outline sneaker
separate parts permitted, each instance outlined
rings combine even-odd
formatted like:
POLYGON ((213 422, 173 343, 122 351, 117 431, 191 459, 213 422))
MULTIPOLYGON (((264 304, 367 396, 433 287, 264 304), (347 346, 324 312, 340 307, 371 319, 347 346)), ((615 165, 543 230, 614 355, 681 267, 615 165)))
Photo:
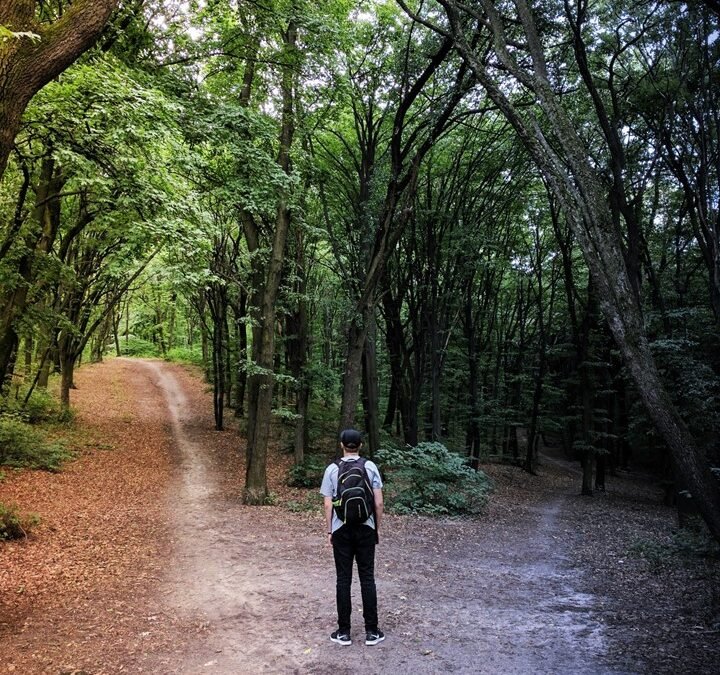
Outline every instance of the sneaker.
POLYGON ((378 629, 374 631, 367 631, 366 636, 365 645, 375 645, 384 640, 385 638, 384 633, 378 629))
POLYGON ((332 633, 330 637, 331 641, 344 646, 350 645, 352 644, 351 639, 349 634, 338 630, 332 633))

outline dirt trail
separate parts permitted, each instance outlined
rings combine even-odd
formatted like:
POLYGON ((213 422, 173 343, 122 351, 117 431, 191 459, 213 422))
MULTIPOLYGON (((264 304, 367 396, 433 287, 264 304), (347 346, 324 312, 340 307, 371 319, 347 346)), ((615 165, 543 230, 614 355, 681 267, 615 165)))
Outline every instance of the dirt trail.
MULTIPOLYGON (((166 614, 207 627, 202 636, 179 653, 159 654, 155 665, 159 672, 198 673, 394 673, 411 670, 415 673, 570 673, 614 673, 602 659, 606 649, 603 625, 595 612, 594 598, 582 592, 583 581, 578 571, 570 567, 565 556, 565 533, 561 527, 562 498, 541 502, 510 529, 494 530, 492 523, 438 522, 417 518, 388 518, 377 557, 381 623, 388 640, 372 649, 361 643, 362 616, 356 614, 352 647, 342 649, 328 640, 334 617, 334 583, 331 550, 326 546, 321 518, 297 516, 276 508, 247 509, 224 489, 223 460, 199 441, 203 433, 194 410, 189 409, 183 387, 167 366, 159 363, 138 363, 136 369, 147 369, 164 394, 168 412, 176 442, 179 470, 176 483, 167 493, 175 524, 172 556, 163 590, 166 614)), ((357 581, 353 588, 355 604, 359 606, 357 581)))

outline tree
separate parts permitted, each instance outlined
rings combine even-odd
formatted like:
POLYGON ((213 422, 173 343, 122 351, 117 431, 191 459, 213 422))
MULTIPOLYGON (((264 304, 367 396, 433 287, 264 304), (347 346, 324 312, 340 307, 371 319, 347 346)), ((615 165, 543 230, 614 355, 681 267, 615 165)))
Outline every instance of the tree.
POLYGON ((7 229, 3 247, 7 253, 0 261, 0 294, 7 302, 0 327, 4 343, 16 341, 19 329, 27 340, 34 338, 44 353, 57 352, 62 372, 62 401, 67 407, 74 365, 95 330, 106 323, 127 290, 169 233, 179 234, 179 220, 172 217, 172 208, 181 209, 182 195, 175 179, 168 174, 168 154, 178 150, 173 115, 178 111, 160 92, 148 86, 139 72, 131 72, 109 57, 106 62, 77 66, 44 88, 28 107, 14 152, 34 175, 35 208, 21 207, 7 229), (82 110, 83 124, 78 125, 78 110, 82 110))
POLYGON ((68 5, 58 15, 54 15, 55 10, 33 0, 7 0, 0 5, 0 180, 4 174, 15 137, 20 127, 22 115, 33 96, 44 86, 63 71, 96 42, 112 13, 119 4, 119 0, 79 0, 68 5))
POLYGON ((366 397, 366 418, 369 429, 369 453, 377 449, 379 428, 375 389, 374 346, 372 338, 382 283, 388 259, 409 221, 418 177, 423 160, 438 138, 454 124, 453 113, 471 84, 466 69, 444 72, 443 67, 451 46, 447 40, 421 40, 411 31, 399 33, 397 17, 392 17, 388 26, 379 21, 364 38, 368 43, 366 50, 347 54, 352 90, 352 119, 347 127, 335 130, 339 148, 333 160, 339 167, 339 194, 349 196, 345 212, 339 211, 338 217, 348 233, 339 246, 334 246, 339 268, 346 270, 353 307, 349 315, 340 428, 353 426, 362 381, 366 397), (386 58, 386 52, 395 55, 398 72, 387 74, 379 86, 373 87, 388 66, 373 62, 372 58, 386 58))

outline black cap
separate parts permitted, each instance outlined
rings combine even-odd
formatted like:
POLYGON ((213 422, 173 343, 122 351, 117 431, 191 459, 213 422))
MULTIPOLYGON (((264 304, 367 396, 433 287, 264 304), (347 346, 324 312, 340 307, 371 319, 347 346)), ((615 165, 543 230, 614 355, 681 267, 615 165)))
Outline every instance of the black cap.
POLYGON ((351 449, 355 449, 359 447, 362 443, 362 436, 360 432, 354 429, 345 429, 340 435, 340 441, 346 448, 351 449))

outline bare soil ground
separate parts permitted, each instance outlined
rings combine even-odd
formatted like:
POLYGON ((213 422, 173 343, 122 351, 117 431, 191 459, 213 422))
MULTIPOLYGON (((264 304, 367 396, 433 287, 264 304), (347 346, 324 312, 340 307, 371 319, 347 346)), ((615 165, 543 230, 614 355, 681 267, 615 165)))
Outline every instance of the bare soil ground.
POLYGON ((0 500, 40 514, 43 522, 26 541, 0 544, 0 672, 32 673, 399 673, 717 673, 720 669, 720 573, 717 558, 667 554, 675 513, 661 505, 658 490, 639 475, 610 478, 607 493, 581 499, 574 465, 548 456, 537 477, 508 466, 486 466, 496 488, 485 516, 473 521, 388 516, 376 560, 381 624, 388 638, 375 648, 363 645, 358 587, 352 647, 339 647, 327 639, 334 626, 334 569, 319 507, 295 514, 282 506, 289 501, 307 503, 310 493, 285 487, 289 456, 275 449, 270 456, 270 483, 279 505, 252 509, 241 504, 242 442, 236 430, 213 431, 211 398, 193 370, 159 362, 118 359, 80 369, 73 397, 78 414, 71 440, 81 455, 61 473, 10 472, 0 484, 0 500), (649 560, 630 552, 634 547, 653 553, 649 560))

